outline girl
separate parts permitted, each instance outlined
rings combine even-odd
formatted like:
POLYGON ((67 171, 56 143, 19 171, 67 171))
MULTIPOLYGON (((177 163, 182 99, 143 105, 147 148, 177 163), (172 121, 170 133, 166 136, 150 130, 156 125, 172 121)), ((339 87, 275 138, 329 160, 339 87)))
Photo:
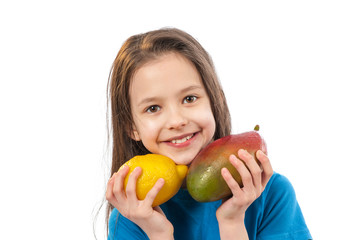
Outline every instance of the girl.
POLYGON ((212 141, 230 134, 231 126, 229 113, 224 94, 215 72, 211 58, 198 42, 188 34, 178 29, 162 29, 130 37, 121 48, 113 64, 109 82, 109 94, 111 102, 111 117, 113 136, 113 144, 111 177, 108 183, 106 195, 108 202, 108 239, 183 239, 187 240, 214 239, 299 239, 305 240, 311 238, 295 196, 292 186, 286 178, 274 172, 267 156, 259 150, 256 155, 262 166, 259 166, 250 154, 240 148, 237 154, 229 156, 229 160, 242 176, 244 186, 240 188, 227 169, 222 169, 222 175, 233 193, 232 198, 206 203, 200 203, 193 200, 183 187, 172 199, 158 207, 152 208, 152 202, 164 183, 164 179, 159 179, 143 201, 138 200, 135 193, 136 181, 142 171, 139 167, 132 172, 126 190, 121 186, 130 168, 125 168, 118 172, 119 167, 133 156, 151 153, 161 154, 170 157, 177 164, 189 165, 200 150, 212 141))

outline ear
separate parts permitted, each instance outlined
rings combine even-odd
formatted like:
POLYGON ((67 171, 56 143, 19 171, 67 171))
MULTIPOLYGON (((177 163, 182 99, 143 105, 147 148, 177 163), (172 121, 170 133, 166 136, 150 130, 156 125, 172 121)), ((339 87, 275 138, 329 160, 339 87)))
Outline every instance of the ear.
POLYGON ((141 141, 141 139, 137 130, 136 129, 132 129, 130 133, 130 137, 134 140, 137 141, 141 141))

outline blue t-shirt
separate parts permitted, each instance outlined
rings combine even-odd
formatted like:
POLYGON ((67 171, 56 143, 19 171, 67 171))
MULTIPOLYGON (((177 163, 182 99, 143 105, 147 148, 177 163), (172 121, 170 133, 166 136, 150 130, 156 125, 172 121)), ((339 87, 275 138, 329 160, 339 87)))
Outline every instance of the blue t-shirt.
MULTIPOLYGON (((282 239, 303 240, 307 240, 312 238, 304 220, 301 210, 296 199, 295 191, 287 178, 277 173, 274 173, 261 196, 252 203, 247 210, 245 216, 245 224, 248 234, 250 240, 277 240, 282 239)), ((218 224, 216 217, 216 211, 222 202, 221 200, 213 202, 201 203, 192 199, 187 190, 181 189, 173 198, 160 206, 169 220, 174 225, 174 238, 180 240, 220 240, 218 224)), ((111 214, 109 222, 109 231, 108 240, 117 240, 148 239, 147 235, 135 224, 121 215, 115 208, 111 214)))

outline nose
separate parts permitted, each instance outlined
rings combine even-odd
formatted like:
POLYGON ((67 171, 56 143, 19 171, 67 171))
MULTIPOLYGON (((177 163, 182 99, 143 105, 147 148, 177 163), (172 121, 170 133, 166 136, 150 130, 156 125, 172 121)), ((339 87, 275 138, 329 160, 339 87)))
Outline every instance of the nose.
POLYGON ((180 129, 183 127, 188 124, 188 120, 186 116, 182 110, 178 108, 171 108, 173 109, 169 109, 169 113, 167 116, 167 128, 170 129, 180 129))

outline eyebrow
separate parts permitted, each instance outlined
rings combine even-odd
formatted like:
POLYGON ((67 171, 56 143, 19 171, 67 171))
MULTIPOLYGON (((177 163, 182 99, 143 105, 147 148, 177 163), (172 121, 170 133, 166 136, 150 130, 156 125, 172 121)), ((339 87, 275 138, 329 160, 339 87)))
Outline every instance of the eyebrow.
POLYGON ((145 98, 140 102, 139 102, 138 106, 141 106, 147 103, 152 102, 158 99, 158 97, 148 97, 150 98, 145 98))
MULTIPOLYGON (((187 87, 179 91, 179 94, 181 94, 189 91, 201 89, 202 91, 203 89, 201 85, 193 85, 188 87, 187 87)), ((140 101, 138 105, 139 106, 143 105, 147 103, 155 101, 159 99, 159 97, 147 97, 149 98, 145 98, 140 101)))
POLYGON ((202 86, 200 85, 193 85, 191 86, 190 86, 181 90, 180 93, 184 93, 192 90, 196 90, 201 89, 202 91, 202 86))

